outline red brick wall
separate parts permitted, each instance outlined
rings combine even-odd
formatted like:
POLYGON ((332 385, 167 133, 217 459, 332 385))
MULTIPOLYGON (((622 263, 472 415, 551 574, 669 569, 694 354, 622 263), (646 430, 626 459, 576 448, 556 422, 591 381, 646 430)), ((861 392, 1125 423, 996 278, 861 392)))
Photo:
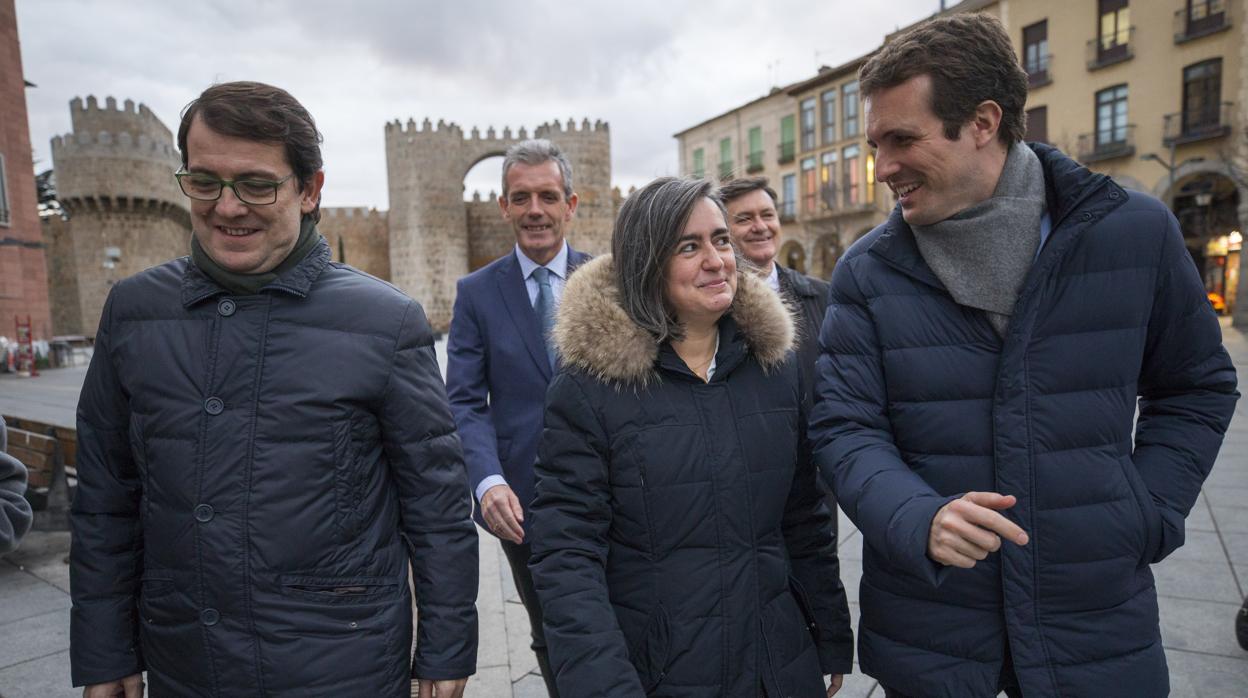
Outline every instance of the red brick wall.
POLYGON ((51 339, 52 331, 43 240, 38 214, 20 49, 18 41, 14 0, 0 0, 0 153, 4 160, 4 172, 10 208, 10 225, 0 225, 0 335, 14 337, 14 315, 31 316, 36 339, 51 339))

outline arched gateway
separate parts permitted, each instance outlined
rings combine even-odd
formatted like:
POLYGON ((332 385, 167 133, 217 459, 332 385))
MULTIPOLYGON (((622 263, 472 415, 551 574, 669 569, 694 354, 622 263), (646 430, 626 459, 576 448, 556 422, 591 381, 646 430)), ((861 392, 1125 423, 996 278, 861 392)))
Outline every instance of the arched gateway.
MULTIPOLYGON (((406 124, 391 121, 385 128, 390 209, 389 220, 391 281, 422 303, 434 328, 444 332, 449 324, 457 280, 487 260, 480 252, 483 244, 494 250, 498 230, 488 208, 493 202, 463 200, 463 180, 468 171, 481 160, 503 154, 509 146, 529 137, 523 127, 515 134, 507 127, 499 134, 491 126, 483 135, 475 126, 466 137, 460 126, 439 120, 435 128, 428 118, 419 126, 410 118, 406 124)), ((607 251, 616 206, 610 184, 610 145, 608 124, 584 119, 579 126, 572 120, 539 125, 532 136, 549 139, 563 149, 572 163, 575 189, 581 200, 568 237, 571 245, 595 255, 607 251)))

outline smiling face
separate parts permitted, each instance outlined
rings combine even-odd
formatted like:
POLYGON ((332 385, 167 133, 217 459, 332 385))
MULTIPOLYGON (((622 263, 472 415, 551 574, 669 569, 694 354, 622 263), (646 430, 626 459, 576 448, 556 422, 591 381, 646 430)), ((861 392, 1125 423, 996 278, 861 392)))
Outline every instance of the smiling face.
MULTIPOLYGON (((318 171, 301 191, 298 179, 292 177, 278 188, 276 203, 266 205, 251 205, 240 202, 230 188, 224 188, 216 201, 190 200, 193 232, 201 247, 220 266, 234 273, 253 274, 271 271, 287 257, 298 239, 302 215, 315 210, 323 181, 323 173, 318 171)), ((277 181, 292 173, 283 144, 248 140, 216 133, 197 116, 186 133, 187 171, 212 175, 224 179, 254 178, 277 181)))
POLYGON ((520 250, 535 263, 544 265, 556 257, 564 242, 565 228, 574 215, 578 200, 577 195, 565 196, 559 164, 554 160, 549 160, 533 166, 518 161, 506 172, 506 194, 498 199, 504 218, 511 223, 520 250))
POLYGON ((735 295, 737 282, 735 258, 730 235, 722 211, 710 198, 702 198, 694 207, 677 242, 677 250, 667 263, 664 298, 679 322, 686 327, 696 325, 713 325, 728 309, 735 295))
POLYGON ((1004 148, 996 138, 1000 109, 994 103, 985 102, 969 123, 962 125, 958 140, 950 140, 945 136, 943 124, 931 109, 931 78, 926 75, 919 75, 893 87, 880 89, 864 99, 868 141, 876 149, 875 164, 877 181, 887 184, 899 200, 905 221, 911 225, 928 225, 939 222, 992 196, 1004 161, 1004 148))
POLYGON ((781 228, 775 204, 764 189, 757 189, 726 202, 731 236, 743 256, 763 271, 769 273, 774 259, 778 252, 781 233, 781 228))

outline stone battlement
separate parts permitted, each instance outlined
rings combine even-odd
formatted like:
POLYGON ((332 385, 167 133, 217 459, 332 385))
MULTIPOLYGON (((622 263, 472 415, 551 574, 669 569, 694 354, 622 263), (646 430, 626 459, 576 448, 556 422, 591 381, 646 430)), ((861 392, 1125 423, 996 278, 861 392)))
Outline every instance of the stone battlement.
POLYGON ((321 207, 322 218, 385 218, 386 213, 375 208, 359 206, 360 207, 321 207))
MULTIPOLYGON (((483 134, 478 127, 473 126, 466 135, 458 124, 439 119, 435 125, 428 117, 419 123, 410 117, 405 124, 397 119, 385 125, 386 134, 420 135, 426 137, 433 136, 446 138, 457 137, 467 141, 525 140, 529 138, 527 129, 522 126, 514 134, 511 128, 505 126, 500 132, 490 125, 483 134)), ((601 133, 605 136, 610 127, 604 120, 597 120, 591 124, 588 118, 584 118, 579 125, 573 118, 567 121, 566 126, 557 120, 539 125, 533 131, 533 138, 549 138, 552 134, 601 133)))
POLYGON ((175 164, 180 163, 178 152, 169 141, 156 140, 145 134, 140 134, 136 137, 129 131, 114 132, 106 131, 93 132, 77 130, 73 133, 54 137, 50 141, 54 156, 65 157, 85 156, 128 157, 169 161, 175 164))
POLYGON ((89 95, 85 101, 79 96, 70 101, 70 107, 72 130, 76 133, 98 133, 102 131, 117 134, 128 131, 134 139, 146 135, 149 139, 159 142, 173 143, 173 134, 145 104, 137 104, 132 100, 126 99, 119 108, 116 98, 108 96, 102 108, 94 95, 89 95))

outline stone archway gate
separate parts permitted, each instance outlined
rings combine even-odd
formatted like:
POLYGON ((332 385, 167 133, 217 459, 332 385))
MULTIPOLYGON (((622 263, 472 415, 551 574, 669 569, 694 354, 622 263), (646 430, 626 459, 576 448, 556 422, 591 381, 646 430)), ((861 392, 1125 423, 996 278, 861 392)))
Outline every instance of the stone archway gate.
MULTIPOLYGON (((389 222, 391 281, 422 304, 435 331, 443 332, 449 325, 457 280, 469 272, 469 242, 468 217, 463 196, 463 178, 471 167, 485 158, 503 154, 508 147, 529 137, 523 127, 514 135, 509 127, 498 133, 490 126, 483 135, 475 126, 466 137, 460 126, 440 120, 435 127, 427 117, 419 126, 410 118, 405 125, 397 121, 386 123, 385 134, 389 194, 389 222)), ((615 207, 611 189, 609 128, 606 122, 583 120, 579 126, 570 119, 565 126, 556 121, 534 128, 533 137, 550 139, 566 153, 573 167, 573 186, 581 201, 568 240, 576 248, 596 255, 607 251, 615 207)))

